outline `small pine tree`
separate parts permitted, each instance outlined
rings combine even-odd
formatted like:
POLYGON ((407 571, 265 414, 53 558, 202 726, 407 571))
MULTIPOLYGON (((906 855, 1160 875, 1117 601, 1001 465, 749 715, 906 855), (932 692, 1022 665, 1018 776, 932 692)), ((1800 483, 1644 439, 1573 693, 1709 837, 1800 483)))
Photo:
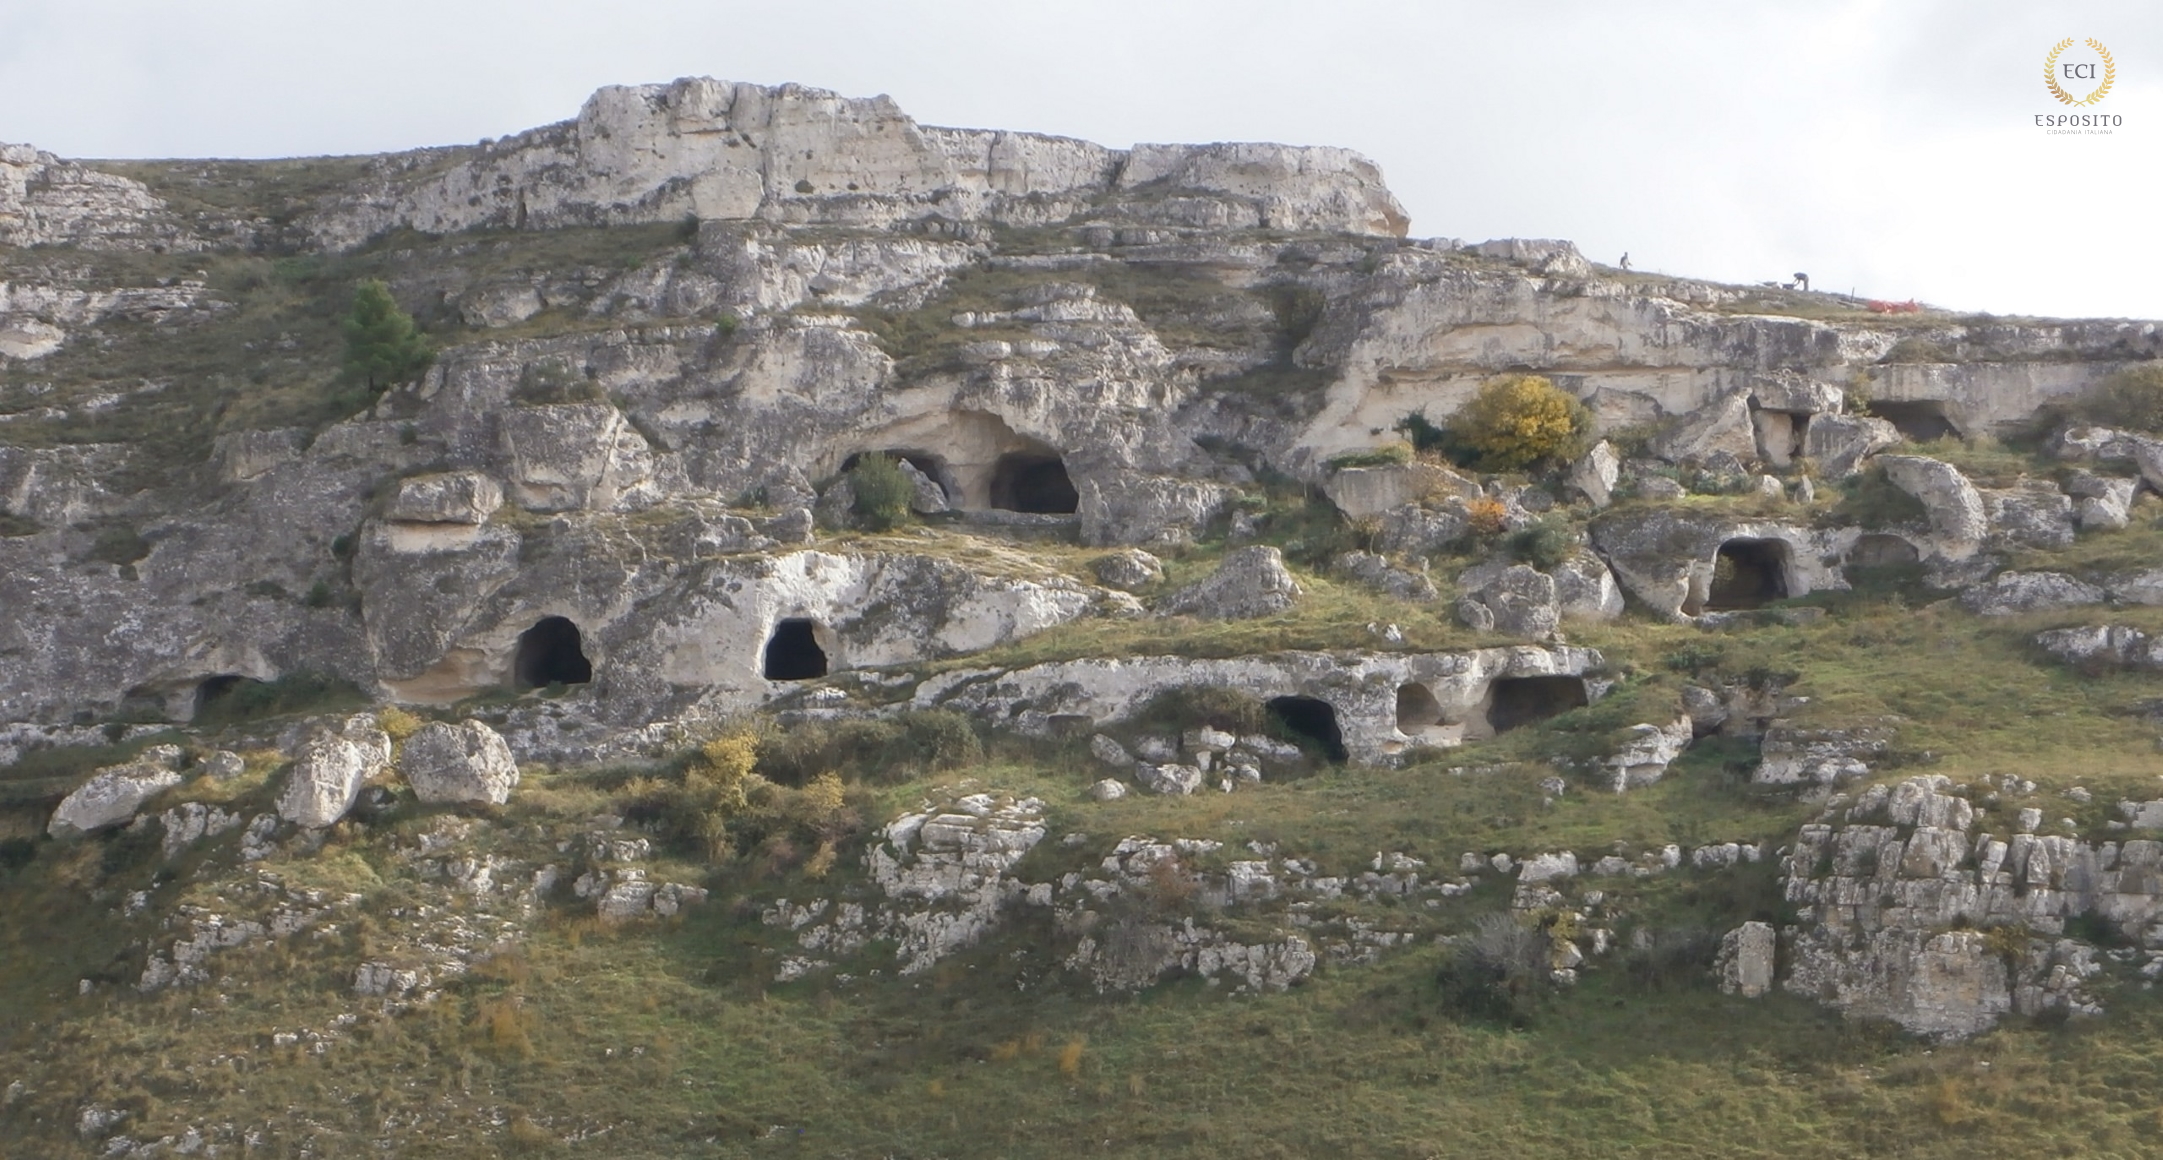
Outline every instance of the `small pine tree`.
POLYGON ((1497 471, 1521 470, 1545 462, 1565 461, 1582 452, 1591 417, 1582 404, 1542 376, 1510 375, 1489 382, 1449 420, 1449 426, 1480 459, 1482 467, 1497 471))
POLYGON ((356 289, 353 305, 343 324, 347 341, 346 366, 348 373, 365 382, 371 391, 414 380, 432 364, 434 354, 425 336, 420 333, 410 315, 398 307, 385 284, 377 280, 366 280, 356 289))
POLYGON ((914 485, 902 471, 897 460, 883 454, 867 454, 860 457, 848 474, 854 493, 854 513, 863 527, 873 531, 888 531, 905 522, 910 514, 910 503, 915 493, 914 485))

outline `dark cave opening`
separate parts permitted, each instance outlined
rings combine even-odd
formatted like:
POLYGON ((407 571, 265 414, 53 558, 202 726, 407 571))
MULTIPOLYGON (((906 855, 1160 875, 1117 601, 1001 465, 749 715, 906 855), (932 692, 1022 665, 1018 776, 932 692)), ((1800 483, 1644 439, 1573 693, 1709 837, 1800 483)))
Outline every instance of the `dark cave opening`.
POLYGON ((582 684, 592 681, 592 664, 582 649, 582 633, 570 619, 552 615, 539 621, 520 636, 513 663, 514 684, 521 689, 541 688, 557 684, 582 684))
POLYGON ((1347 757, 1335 708, 1326 701, 1308 697, 1284 696, 1269 700, 1266 705, 1267 712, 1286 731, 1319 747, 1330 762, 1343 763, 1347 757))
POLYGON ((265 687, 266 682, 240 675, 222 674, 204 679, 197 687, 194 701, 193 720, 203 720, 250 698, 250 694, 265 687))
POLYGON ((817 679, 828 674, 828 656, 817 640, 818 628, 814 621, 807 618, 786 618, 776 624, 764 651, 764 674, 767 679, 786 681, 817 679))
POLYGON ((991 507, 1025 513, 1048 514, 1073 514, 1078 510, 1079 496, 1061 457, 1055 454, 1028 452, 1011 452, 1000 457, 994 468, 990 486, 991 507))
POLYGON ((1706 609, 1715 611, 1754 609, 1789 596, 1787 574, 1790 550, 1785 542, 1778 540, 1738 539, 1721 544, 1716 556, 1714 574, 1705 605, 1706 609))
POLYGON ((1865 415, 1891 422, 1903 438, 1918 443, 1951 437, 1961 437, 1961 432, 1948 415, 1946 403, 1934 400, 1890 401, 1877 400, 1867 404, 1863 411, 1865 415))
POLYGON ((1584 679, 1573 676, 1549 675, 1541 676, 1496 679, 1491 683, 1487 715, 1490 728, 1497 734, 1541 721, 1590 704, 1584 679))

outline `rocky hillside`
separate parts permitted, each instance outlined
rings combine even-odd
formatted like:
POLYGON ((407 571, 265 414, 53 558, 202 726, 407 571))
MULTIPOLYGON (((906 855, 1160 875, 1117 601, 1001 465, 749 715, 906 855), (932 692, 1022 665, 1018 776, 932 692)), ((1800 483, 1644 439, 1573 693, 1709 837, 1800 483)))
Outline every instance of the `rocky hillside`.
POLYGON ((1359 1138, 1376 1154, 1967 1154, 1979 1134, 2093 1155, 2154 1148, 2163 921, 2163 739, 2150 686, 2163 662, 2163 438, 2091 423, 2093 399, 2144 381, 2163 345, 2154 323, 1999 318, 1597 267, 1564 241, 1414 239, 1376 164, 1345 149, 1249 144, 1135 146, 918 125, 886 99, 690 79, 597 92, 575 120, 475 146, 292 161, 81 162, 0 146, 0 1085, 0 1121, 24 1155, 1034 1155, 1093 1139, 1124 1155, 1306 1155, 1359 1138), (1497 473, 1461 451, 1462 408, 1489 383, 1538 374, 1582 405, 1586 437, 1563 460, 1497 473), (365 280, 382 280, 437 350, 425 375, 384 388, 344 372, 340 321, 365 280))

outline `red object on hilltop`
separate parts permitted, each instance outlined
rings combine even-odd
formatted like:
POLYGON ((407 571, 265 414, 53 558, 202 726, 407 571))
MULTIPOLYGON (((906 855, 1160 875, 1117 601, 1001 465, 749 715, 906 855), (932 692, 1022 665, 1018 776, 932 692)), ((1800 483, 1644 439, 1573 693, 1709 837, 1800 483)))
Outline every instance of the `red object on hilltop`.
POLYGON ((1923 309, 1917 300, 1911 299, 1904 302, 1877 300, 1868 300, 1865 305, 1870 312, 1882 314, 1895 314, 1920 313, 1923 309))

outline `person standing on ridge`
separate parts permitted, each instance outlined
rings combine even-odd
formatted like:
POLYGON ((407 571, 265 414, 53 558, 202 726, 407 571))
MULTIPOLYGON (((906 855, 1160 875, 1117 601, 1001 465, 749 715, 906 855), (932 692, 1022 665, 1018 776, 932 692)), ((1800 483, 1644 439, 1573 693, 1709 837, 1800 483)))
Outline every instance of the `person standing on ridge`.
POLYGON ((1620 270, 1627 272, 1631 269, 1630 261, 1628 252, 1624 252, 1619 259, 1617 264, 1620 270))

